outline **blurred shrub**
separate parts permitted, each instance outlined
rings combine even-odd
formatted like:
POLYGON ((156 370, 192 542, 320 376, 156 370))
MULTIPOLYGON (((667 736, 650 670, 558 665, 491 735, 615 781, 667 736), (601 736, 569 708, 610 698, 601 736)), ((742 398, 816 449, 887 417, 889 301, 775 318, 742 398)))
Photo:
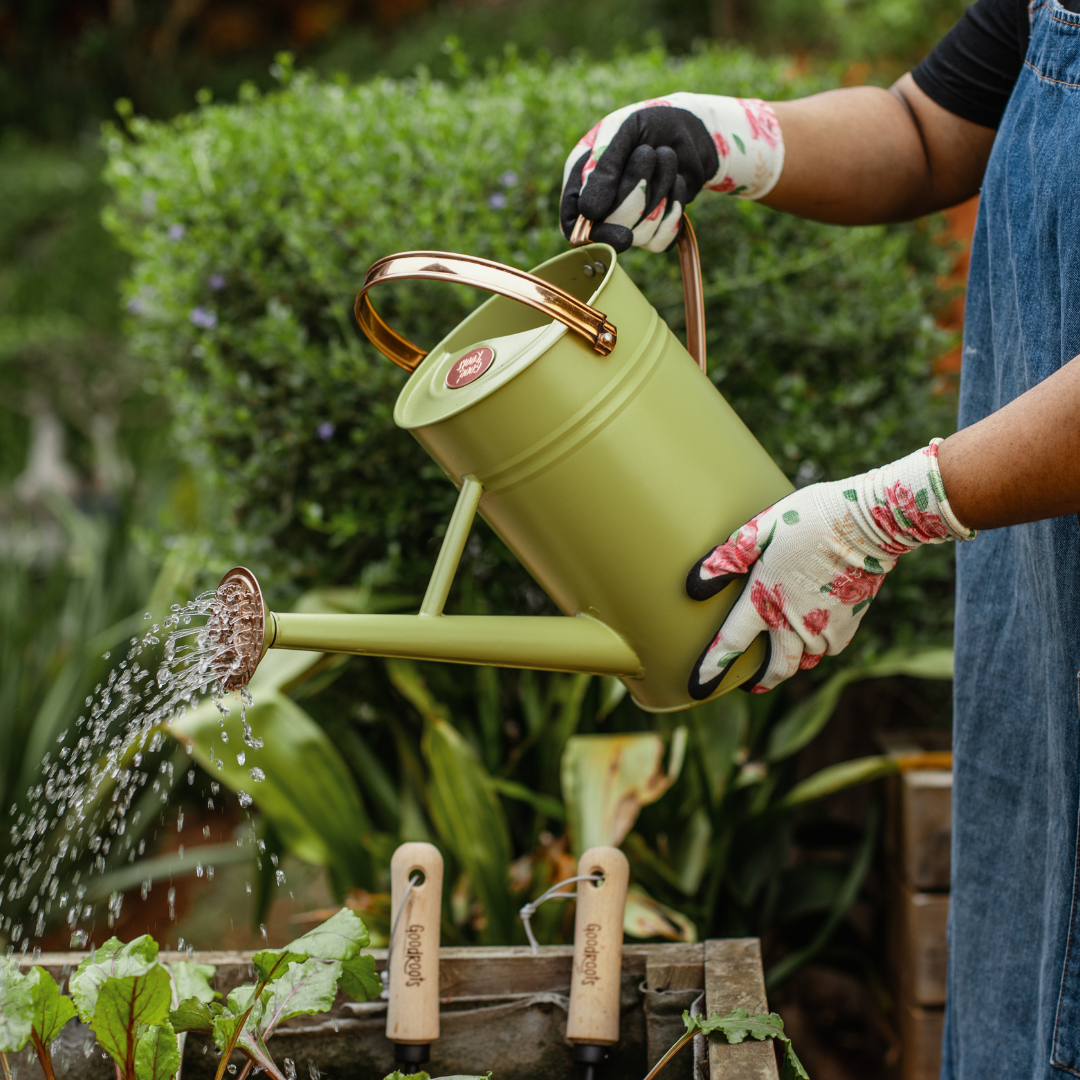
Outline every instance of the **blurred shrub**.
MULTIPOLYGON (((215 474, 239 525, 238 554, 278 576, 278 584, 353 581, 365 570, 420 591, 455 493, 415 443, 391 423, 392 405, 405 376, 360 339, 351 316, 351 303, 368 264, 384 254, 423 247, 466 252, 527 268, 565 249, 556 224, 559 182, 566 149, 600 116, 621 103, 680 89, 784 97, 811 92, 822 84, 787 74, 785 63, 714 49, 677 62, 656 50, 604 66, 584 61, 516 64, 453 88, 425 77, 348 86, 281 69, 282 89, 265 97, 248 87, 237 105, 209 105, 167 124, 134 119, 107 134, 108 178, 117 196, 106 221, 134 260, 126 289, 133 351, 151 362, 176 414, 183 451, 215 474)), ((842 476, 899 455, 949 429, 953 405, 933 393, 929 360, 947 345, 933 324, 934 280, 946 257, 926 224, 847 231, 783 216, 754 205, 716 197, 694 207, 706 266, 712 377, 774 456, 797 482, 842 476)), ((877 627, 887 634, 934 636, 947 624, 951 553, 933 551, 901 564, 878 604, 877 627)), ((384 290, 379 301, 388 319, 414 340, 431 345, 482 298, 466 289, 420 285, 384 290)), ((529 581, 490 534, 476 530, 465 570, 504 611, 528 604, 529 581)), ((672 325, 682 323, 676 258, 633 254, 625 264, 672 325)))

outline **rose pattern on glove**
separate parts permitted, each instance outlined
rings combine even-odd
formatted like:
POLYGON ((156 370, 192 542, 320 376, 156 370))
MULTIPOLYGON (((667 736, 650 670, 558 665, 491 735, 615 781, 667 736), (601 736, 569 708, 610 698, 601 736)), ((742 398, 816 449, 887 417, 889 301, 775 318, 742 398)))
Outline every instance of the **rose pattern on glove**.
POLYGON ((570 237, 580 212, 595 223, 591 238, 623 251, 634 245, 654 251, 666 250, 678 239, 683 209, 703 188, 758 200, 770 191, 782 172, 784 154, 782 132, 771 107, 759 100, 679 92, 626 106, 601 119, 573 148, 564 167, 560 220, 565 236, 570 237))
POLYGON ((815 667, 824 655, 836 655, 849 643, 866 611, 899 556, 921 545, 972 539, 976 534, 957 521, 946 498, 937 462, 938 441, 880 469, 841 481, 817 484, 798 490, 750 520, 692 567, 685 586, 692 599, 706 601, 734 582, 746 580, 746 586, 717 633, 695 663, 688 686, 691 697, 701 701, 716 691, 728 669, 761 632, 767 634, 767 657, 760 671, 746 685, 755 693, 767 691, 796 672, 815 667))

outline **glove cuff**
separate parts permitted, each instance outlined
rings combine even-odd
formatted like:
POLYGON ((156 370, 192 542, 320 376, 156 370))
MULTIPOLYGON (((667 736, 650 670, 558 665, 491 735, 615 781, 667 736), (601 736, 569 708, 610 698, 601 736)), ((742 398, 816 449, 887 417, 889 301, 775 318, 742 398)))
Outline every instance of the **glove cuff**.
POLYGON ((716 174, 704 184, 707 190, 731 194, 743 199, 757 200, 767 196, 779 179, 783 169, 785 152, 781 128, 773 110, 762 100, 678 92, 667 99, 671 105, 686 109, 700 118, 714 139, 719 159, 719 166, 716 174))
POLYGON ((953 539, 960 541, 966 541, 974 539, 978 535, 978 530, 969 528, 961 523, 951 508, 940 472, 938 457, 938 448, 944 440, 939 437, 932 439, 925 452, 929 461, 930 481, 937 499, 942 516, 954 534, 953 539))
POLYGON ((948 503, 937 462, 938 439, 927 446, 889 464, 847 481, 841 481, 844 498, 856 503, 864 516, 865 525, 885 552, 895 556, 921 545, 973 539, 976 533, 960 524, 948 503))

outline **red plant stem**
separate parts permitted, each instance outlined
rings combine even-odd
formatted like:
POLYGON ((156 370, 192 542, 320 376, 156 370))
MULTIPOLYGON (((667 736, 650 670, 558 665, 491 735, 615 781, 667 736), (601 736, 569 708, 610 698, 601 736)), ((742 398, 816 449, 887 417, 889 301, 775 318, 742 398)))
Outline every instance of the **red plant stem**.
POLYGON ((32 1031, 31 1036, 34 1048, 40 1063, 46 1080, 55 1080, 55 1076, 51 1060, 51 1055, 48 1047, 41 1040, 36 1031, 32 1031))
POLYGON ((3 1072, 4 1080, 11 1080, 11 1073, 10 1064, 6 1052, 0 1052, 0 1066, 3 1072))
POLYGON ((246 1080, 250 1073, 255 1063, 254 1058, 248 1058, 242 1070, 239 1075, 238 1080, 246 1080))

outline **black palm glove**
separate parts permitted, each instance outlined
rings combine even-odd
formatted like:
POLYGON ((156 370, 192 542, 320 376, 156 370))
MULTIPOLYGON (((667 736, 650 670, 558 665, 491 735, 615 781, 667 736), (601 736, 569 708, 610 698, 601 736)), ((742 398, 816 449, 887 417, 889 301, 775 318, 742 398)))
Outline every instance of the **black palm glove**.
POLYGON ((609 244, 620 252, 637 245, 656 252, 668 249, 678 239, 683 209, 704 188, 758 199, 772 189, 783 166, 783 145, 779 126, 771 109, 761 101, 678 92, 665 98, 636 103, 609 114, 576 145, 566 162, 560 212, 561 228, 568 239, 580 214, 597 223, 591 231, 591 239, 609 244))

